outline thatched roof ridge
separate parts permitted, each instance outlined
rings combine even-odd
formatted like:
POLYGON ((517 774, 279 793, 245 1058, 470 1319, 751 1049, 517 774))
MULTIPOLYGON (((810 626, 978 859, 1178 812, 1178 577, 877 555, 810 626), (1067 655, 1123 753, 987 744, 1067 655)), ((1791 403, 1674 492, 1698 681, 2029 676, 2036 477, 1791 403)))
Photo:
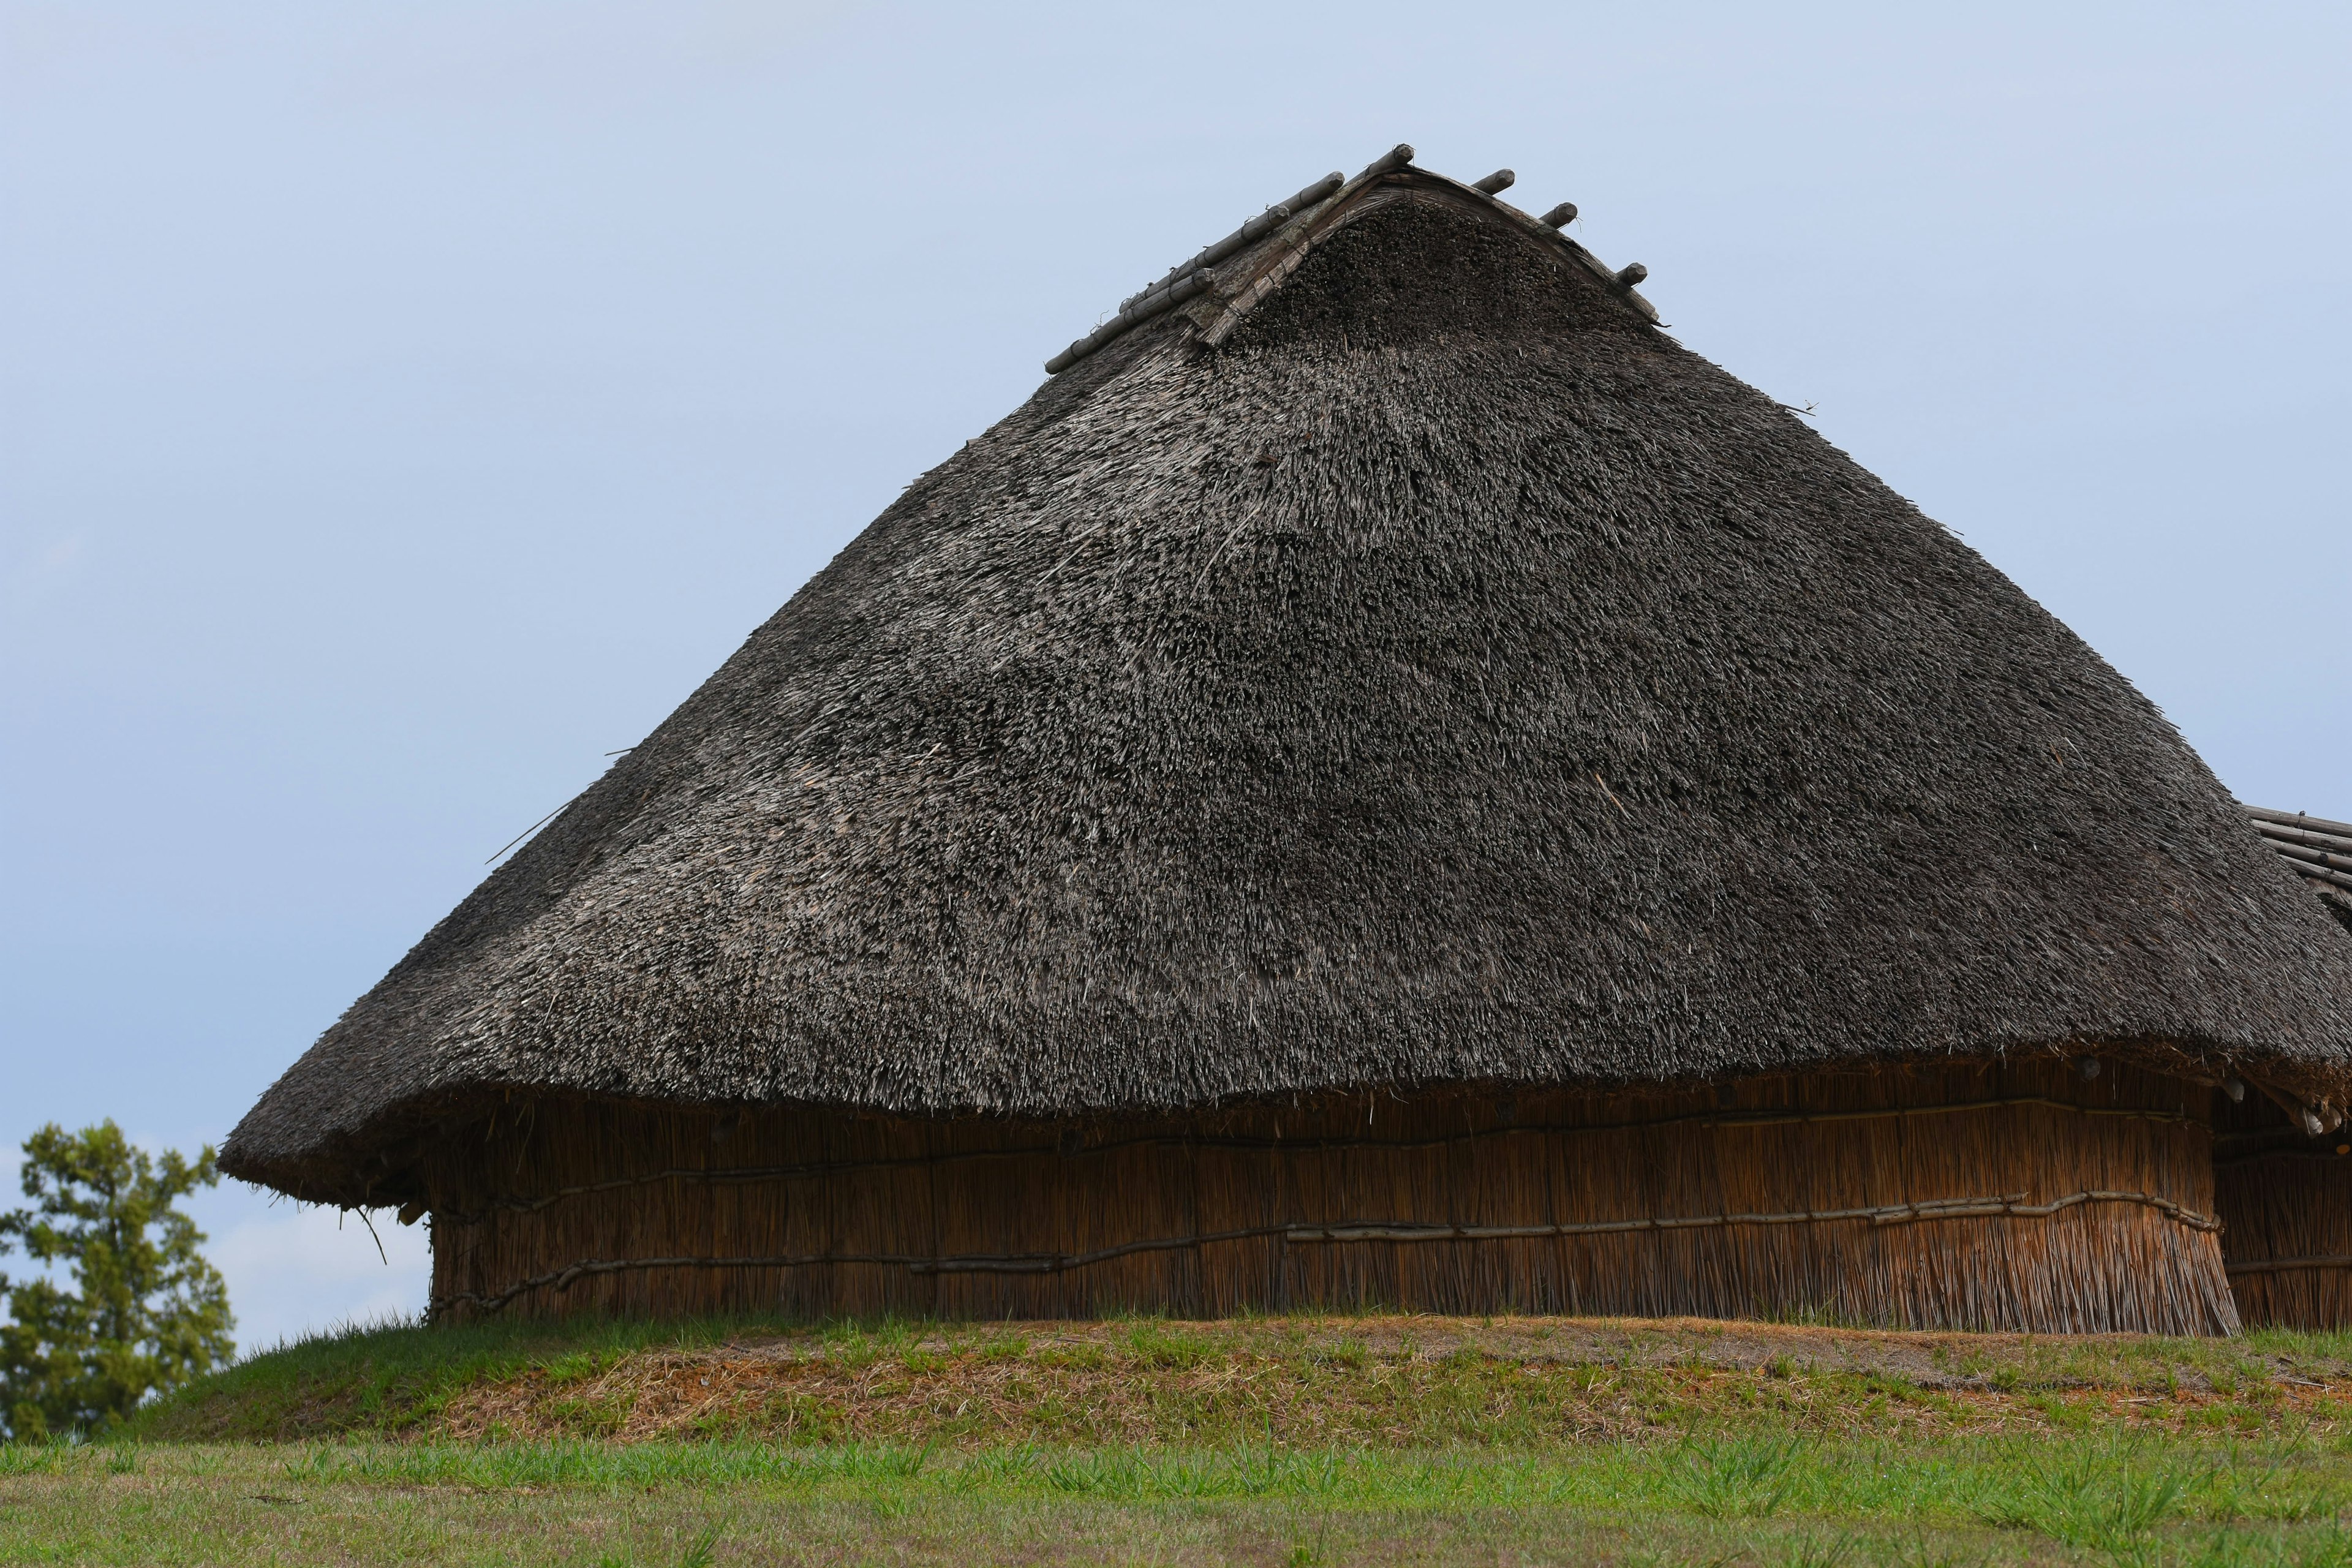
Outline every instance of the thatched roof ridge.
POLYGON ((1643 321, 1657 323, 1658 312, 1633 287, 1647 275, 1639 263, 1613 271, 1563 231, 1578 209, 1566 203, 1540 219, 1500 199, 1499 192, 1512 183, 1508 171, 1468 185, 1409 165, 1414 151, 1402 143, 1350 180, 1335 173, 1274 205, 1122 301, 1117 314, 1046 362, 1047 374, 1058 374, 1133 330, 1183 304, 1210 296, 1187 312, 1207 347, 1218 343, 1309 254, 1325 232, 1375 205, 1360 200, 1377 186, 1438 194, 1487 206, 1493 218, 1591 275, 1621 306, 1643 321))
POLYGON ((1664 336, 1623 279, 1486 193, 1401 165, 1360 180, 1210 268, 1213 286, 1098 347, 904 494, 658 728, 472 893, 265 1095, 223 1151, 233 1173, 333 1202, 398 1195, 415 1140, 509 1093, 1056 1117, 1381 1086, 1653 1082, 2043 1050, 2117 1052, 2190 1073, 2245 1072, 2318 1098, 2352 1078, 2352 951, 2158 710, 2014 584, 1780 407, 1664 336))

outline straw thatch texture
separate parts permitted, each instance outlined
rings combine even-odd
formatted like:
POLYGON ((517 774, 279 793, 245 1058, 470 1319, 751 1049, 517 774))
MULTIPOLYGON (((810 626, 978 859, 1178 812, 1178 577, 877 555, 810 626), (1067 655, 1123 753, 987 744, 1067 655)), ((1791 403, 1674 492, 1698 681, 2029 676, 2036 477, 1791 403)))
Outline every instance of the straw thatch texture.
MULTIPOLYGON (((908 1118, 968 1113, 1084 1119, 1387 1087, 1651 1085, 1907 1059, 1981 1058, 2085 1046, 2210 1079, 2230 1062, 2316 1095, 2342 1092, 2352 1021, 2317 1000, 2352 987, 2352 949, 2312 941, 2325 918, 2152 705, 1999 573, 1777 405, 1664 337, 1615 289, 1492 199, 1410 170, 1358 184, 1219 268, 1213 289, 1088 357, 908 490, 677 711, 446 919, 266 1095, 226 1145, 224 1168, 317 1200, 383 1202, 423 1192, 440 1129, 501 1094, 576 1094, 688 1105, 801 1105, 908 1118)), ((2104 1210, 2032 1231, 2124 1224, 2104 1210)))
POLYGON ((775 1110, 740 1118, 580 1100, 510 1109, 436 1161, 435 1309, 439 1314, 779 1310, 810 1315, 889 1310, 957 1317, 1086 1315, 1134 1305, 1208 1316, 1248 1309, 1385 1305, 1452 1313, 1516 1310, 1729 1316, 1815 1312, 1875 1323, 2082 1331, 2227 1332, 2236 1325, 2213 1232, 2206 1091, 2117 1068, 2087 1083, 2057 1063, 1759 1079, 1712 1090, 1584 1097, 1561 1091, 1343 1097, 1192 1116, 1033 1125, 775 1110), (1457 1238, 1450 1226, 1520 1233, 1457 1238))

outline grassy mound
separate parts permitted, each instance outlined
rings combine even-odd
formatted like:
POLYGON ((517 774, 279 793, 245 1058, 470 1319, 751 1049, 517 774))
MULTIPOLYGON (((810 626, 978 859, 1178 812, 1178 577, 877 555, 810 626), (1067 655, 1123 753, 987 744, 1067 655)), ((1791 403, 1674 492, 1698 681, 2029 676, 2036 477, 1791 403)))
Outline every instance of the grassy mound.
POLYGON ((2341 1335, 2266 1334, 2231 1341, 1967 1335, 1701 1321, 1372 1317, 940 1325, 895 1321, 806 1326, 730 1320, 661 1325, 608 1321, 368 1330, 308 1341, 251 1358, 145 1412, 137 1435, 160 1439, 287 1441, 320 1437, 684 1440, 939 1446, 1268 1443, 1283 1447, 1538 1448, 1600 1440, 1648 1440, 1759 1426, 1823 1437, 2154 1426, 2182 1432, 2263 1433, 2287 1418, 2332 1433, 2352 1410, 2352 1342, 2341 1335))
POLYGON ((1209 1322, 514 1324, 345 1332, 259 1354, 144 1413, 131 1442, 0 1448, 0 1562, 595 1564, 1102 1563, 1937 1563, 2352 1564, 2352 1339, 2265 1333, 2233 1342, 1929 1334, 1717 1322, 1362 1316, 1209 1322))

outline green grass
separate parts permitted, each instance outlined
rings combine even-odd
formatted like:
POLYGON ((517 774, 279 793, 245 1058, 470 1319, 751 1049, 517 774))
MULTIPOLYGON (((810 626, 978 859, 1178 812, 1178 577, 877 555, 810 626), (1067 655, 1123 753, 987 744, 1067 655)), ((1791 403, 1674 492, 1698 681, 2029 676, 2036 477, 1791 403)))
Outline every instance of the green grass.
POLYGON ((2021 1436, 1918 1445, 1817 1442, 1781 1434, 1727 1435, 1663 1444, 1622 1442, 1544 1454, 1260 1448, 1007 1448, 954 1452, 881 1445, 794 1448, 762 1444, 437 1443, 142 1447, 128 1468, 96 1449, 15 1449, 0 1469, 0 1561, 79 1563, 410 1561, 443 1563, 1159 1562, 1832 1562, 2352 1563, 2352 1540, 2336 1520, 2352 1503, 2352 1469, 2340 1447, 2299 1432, 2233 1446, 2150 1434, 2061 1445, 2021 1436))
POLYGON ((129 1439, 93 1446, 0 1447, 0 1562, 658 1563, 2352 1563, 2352 1344, 2340 1336, 2260 1335, 2227 1342, 1853 1333, 1809 1326, 1364 1317, 1196 1324, 615 1323, 378 1330, 313 1340, 253 1359, 144 1413, 129 1439))

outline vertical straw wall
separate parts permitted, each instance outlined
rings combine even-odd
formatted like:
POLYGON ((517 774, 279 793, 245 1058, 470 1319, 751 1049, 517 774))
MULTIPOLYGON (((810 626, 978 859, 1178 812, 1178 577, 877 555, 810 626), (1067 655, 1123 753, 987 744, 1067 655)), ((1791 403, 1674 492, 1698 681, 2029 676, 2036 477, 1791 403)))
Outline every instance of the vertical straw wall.
POLYGON ((2335 1329, 2352 1323, 2352 1158, 2337 1151, 2352 1149, 2352 1125, 2313 1139, 2293 1126, 2283 1110, 2255 1090, 2236 1105, 2217 1097, 2215 1106, 2215 1200, 2217 1215, 2226 1223, 2222 1249, 2234 1297, 2247 1326, 2335 1329))
POLYGON ((1201 1316, 1307 1307, 1740 1317, 1807 1314, 1877 1324, 2068 1331, 2231 1332, 2237 1323, 2213 1227, 2209 1090, 2116 1066, 2087 1081, 2056 1060, 1767 1079, 1675 1092, 1373 1094, 1171 1117, 1045 1125, 984 1120, 904 1121, 799 1109, 722 1113, 578 1100, 511 1105, 443 1150, 433 1202, 436 1316, 743 1311, 1052 1317, 1139 1308, 1201 1316))

